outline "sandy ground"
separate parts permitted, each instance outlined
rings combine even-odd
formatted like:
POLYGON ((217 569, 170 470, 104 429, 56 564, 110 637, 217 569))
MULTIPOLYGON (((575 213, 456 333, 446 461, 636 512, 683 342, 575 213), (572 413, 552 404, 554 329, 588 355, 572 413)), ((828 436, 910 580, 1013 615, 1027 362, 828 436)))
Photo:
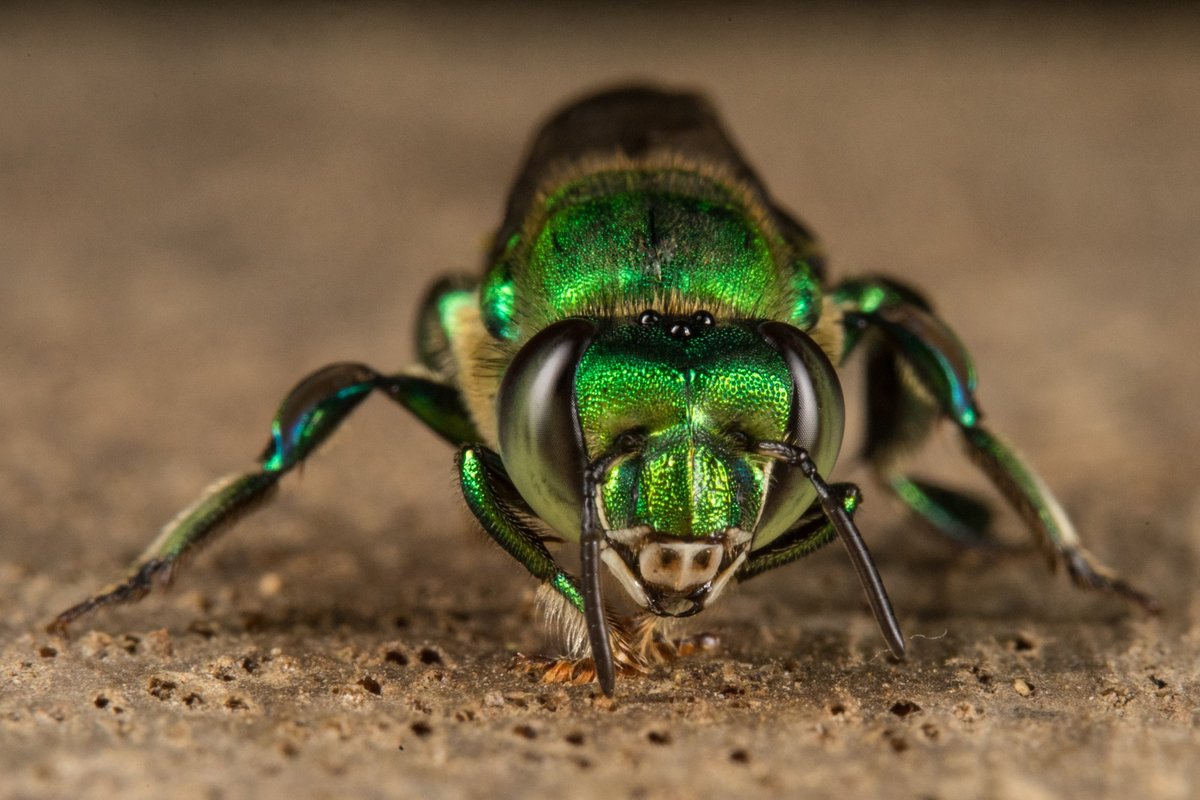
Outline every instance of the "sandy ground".
MULTIPOLYGON (((0 739, 0 797, 584 797, 1183 798, 1200 796, 1200 603, 1197 599, 1200 285, 1200 17, 1176 15, 1045 16, 1001 7, 970 17, 896 11, 792 17, 780 12, 684 8, 649 16, 618 10, 575 16, 460 10, 433 16, 339 5, 283 14, 0 12, 0 739), (163 523, 214 477, 250 464, 277 402, 298 377, 322 363, 353 357, 386 369, 409 361, 413 315, 425 284, 444 271, 475 269, 530 131, 554 105, 588 87, 635 76, 707 89, 774 192, 823 235, 836 273, 888 271, 925 287, 977 356, 984 408, 1056 489, 1093 549, 1165 603, 1159 619, 1069 586, 1033 553, 966 553, 923 530, 867 483, 862 521, 909 636, 907 661, 888 660, 843 553, 834 548, 750 584, 700 620, 722 638, 722 649, 622 683, 612 704, 588 687, 543 686, 511 668, 514 654, 543 647, 532 604, 533 581, 476 530, 456 493, 449 449, 388 403, 372 402, 275 502, 197 560, 169 593, 82 621, 68 641, 41 632, 49 617, 116 575, 163 523)), ((950 443, 932 448, 928 468, 977 482, 950 443)), ((1002 516, 1001 537, 1025 544, 1018 521, 1002 516)), ((837 477, 868 480, 849 459, 837 477)))

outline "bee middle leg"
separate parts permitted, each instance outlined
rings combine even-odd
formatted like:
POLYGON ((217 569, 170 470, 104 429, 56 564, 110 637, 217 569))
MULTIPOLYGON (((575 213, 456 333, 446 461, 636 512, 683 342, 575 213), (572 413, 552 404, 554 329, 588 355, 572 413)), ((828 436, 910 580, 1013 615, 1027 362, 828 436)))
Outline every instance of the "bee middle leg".
POLYGON ((64 635, 71 622, 107 605, 135 602, 157 586, 170 583, 181 564, 201 547, 270 499, 282 477, 305 461, 371 393, 381 392, 413 413, 444 438, 451 440, 472 435, 474 430, 456 389, 419 374, 401 373, 385 375, 362 363, 341 362, 322 367, 301 380, 285 397, 272 422, 270 439, 259 455, 257 468, 243 473, 230 475, 210 485, 200 497, 163 527, 158 537, 146 548, 122 578, 60 613, 46 628, 64 635))
POLYGON ((1111 592, 1155 612, 1159 606, 1152 597, 1129 584, 1091 555, 1083 546, 1070 519, 1044 483, 1010 446, 983 424, 983 416, 974 395, 977 375, 968 352, 948 325, 935 315, 929 304, 913 290, 883 277, 845 282, 834 289, 834 297, 842 309, 846 357, 860 342, 868 352, 868 425, 865 455, 885 484, 934 527, 961 541, 987 541, 990 515, 983 503, 959 492, 909 477, 901 469, 902 458, 925 440, 936 422, 945 418, 956 426, 968 455, 1023 519, 1054 568, 1062 564, 1077 586, 1111 592))

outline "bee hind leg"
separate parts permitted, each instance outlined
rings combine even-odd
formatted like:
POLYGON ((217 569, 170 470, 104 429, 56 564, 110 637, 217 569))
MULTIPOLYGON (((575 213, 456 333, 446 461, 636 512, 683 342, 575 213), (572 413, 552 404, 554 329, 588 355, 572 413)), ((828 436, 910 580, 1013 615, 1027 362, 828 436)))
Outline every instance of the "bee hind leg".
POLYGON ((1062 565, 1077 586, 1113 593, 1154 612, 1160 609, 1154 598, 1123 580, 1085 550, 1068 516, 1043 482, 1005 442, 983 424, 983 415, 975 398, 976 376, 970 356, 953 331, 935 314, 929 304, 912 289, 882 277, 845 282, 832 292, 841 310, 845 337, 843 359, 861 342, 868 351, 868 429, 865 455, 885 483, 919 515, 956 539, 981 541, 986 537, 990 518, 981 502, 955 491, 906 477, 896 466, 901 458, 925 440, 936 421, 947 419, 957 428, 968 455, 1019 514, 1054 568, 1062 565))

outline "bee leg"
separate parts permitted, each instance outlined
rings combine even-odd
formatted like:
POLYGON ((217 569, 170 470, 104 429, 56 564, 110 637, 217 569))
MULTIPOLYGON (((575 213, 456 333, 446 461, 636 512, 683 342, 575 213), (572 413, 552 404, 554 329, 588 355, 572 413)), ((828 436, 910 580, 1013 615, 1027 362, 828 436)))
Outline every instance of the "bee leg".
MULTIPOLYGON (((595 663, 589 654, 588 637, 585 621, 585 603, 580 579, 561 569, 547 548, 543 537, 529 521, 537 518, 512 484, 498 455, 481 445, 468 445, 460 449, 457 458, 460 482, 467 504, 487 534, 543 583, 538 591, 538 601, 549 621, 560 627, 569 654, 561 658, 517 656, 516 668, 541 675, 543 682, 585 684, 597 679, 595 663)), ((604 609, 615 674, 645 674, 653 664, 711 647, 710 638, 701 636, 676 642, 666 640, 654 629, 658 618, 651 615, 621 618, 604 609)))
POLYGON ((420 377, 408 375, 385 376, 362 364, 346 362, 327 366, 302 379, 283 401, 272 423, 272 437, 258 459, 260 469, 228 476, 209 486, 194 503, 166 524, 156 539, 130 567, 125 577, 59 614, 48 626, 49 631, 63 633, 72 621, 105 605, 137 601, 156 585, 169 583, 181 562, 241 517, 269 499, 282 476, 310 455, 372 391, 378 389, 406 407, 446 438, 471 434, 472 428, 453 389, 420 377))
MULTIPOLYGON (((581 631, 585 604, 579 580, 562 569, 548 550, 541 534, 534 529, 530 521, 537 518, 512 484, 498 455, 481 445, 466 445, 459 450, 456 460, 461 488, 469 507, 487 534, 535 577, 542 581, 538 599, 570 634, 574 650, 580 650, 586 637, 581 631)), ((539 665, 548 673, 552 669, 561 674, 559 681, 575 682, 576 668, 568 669, 557 662, 533 660, 530 664, 539 665)), ((582 671, 584 659, 572 659, 582 671)))
POLYGON ((240 517, 268 500, 275 490, 280 474, 276 472, 260 471, 228 476, 209 486, 196 501, 165 525, 159 535, 129 568, 125 576, 57 615, 46 627, 48 632, 65 635, 69 624, 78 618, 106 605, 136 602, 158 585, 169 585, 181 563, 201 545, 210 540, 240 517))
POLYGON ((550 587, 582 615, 583 598, 576 578, 561 569, 543 542, 543 537, 528 521, 536 518, 512 484, 498 455, 482 445, 466 445, 459 450, 456 459, 462 491, 469 507, 488 535, 527 569, 530 573, 550 587))
POLYGON ((479 304, 476 281, 466 276, 453 275, 441 278, 431 286, 421 304, 421 308, 416 321, 416 332, 417 354, 421 364, 447 383, 455 382, 456 360, 454 352, 455 341, 462 338, 459 316, 465 308, 477 309, 479 304))
POLYGON ((1161 611, 1161 606, 1154 597, 1128 583, 1084 548, 1069 518, 1043 482, 1019 457, 1014 450, 983 426, 977 425, 962 431, 970 456, 990 478, 1035 533, 1047 556, 1053 570, 1061 562, 1074 583, 1082 588, 1100 590, 1116 594, 1154 613, 1161 611))
POLYGON ((983 501, 965 493, 904 474, 903 461, 927 439, 939 417, 938 405, 914 376, 905 362, 877 341, 867 344, 867 430, 863 447, 863 456, 872 467, 881 483, 935 530, 960 544, 975 547, 995 544, 991 534, 992 513, 983 501))
POLYGON ((452 445, 459 446, 466 442, 477 440, 479 435, 458 390, 453 387, 428 378, 410 374, 401 373, 393 375, 378 377, 375 386, 394 401, 409 410, 431 430, 452 445))
POLYGON ((1117 576, 1086 551, 1068 517, 1040 478, 997 436, 982 425, 982 414, 975 398, 976 376, 969 354, 953 332, 915 291, 883 278, 847 282, 834 289, 834 297, 843 310, 846 355, 862 340, 876 349, 867 368, 873 396, 869 399, 867 457, 892 488, 919 513, 942 529, 977 537, 988 521, 978 501, 952 491, 906 478, 894 467, 900 456, 924 440, 936 419, 949 418, 961 434, 969 457, 979 466, 1026 523, 1054 567, 1063 564, 1077 586, 1112 592, 1155 612, 1159 607, 1154 599, 1117 576))

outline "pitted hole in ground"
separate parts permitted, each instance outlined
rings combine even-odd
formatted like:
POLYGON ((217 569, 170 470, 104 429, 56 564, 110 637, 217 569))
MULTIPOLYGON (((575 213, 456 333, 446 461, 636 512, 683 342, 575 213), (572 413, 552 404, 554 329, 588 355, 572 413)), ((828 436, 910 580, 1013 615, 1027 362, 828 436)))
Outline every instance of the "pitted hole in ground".
POLYGON ((890 709, 891 713, 901 718, 907 717, 911 714, 920 712, 922 708, 914 702, 902 700, 893 704, 890 709))
POLYGON ((420 738, 425 738, 431 735, 433 731, 432 726, 427 722, 423 720, 414 721, 410 726, 410 731, 420 738))
POLYGON ((751 759, 747 750, 738 748, 730 752, 729 758, 732 762, 740 764, 748 764, 751 759))
POLYGON ((990 686, 993 680, 992 675, 979 665, 971 666, 971 672, 975 677, 978 683, 982 686, 990 686))
POLYGON ((585 737, 583 733, 578 731, 574 731, 569 733, 564 737, 566 742, 574 746, 582 746, 585 741, 585 737))
POLYGON ((419 653, 418 657, 422 664, 429 665, 440 665, 444 663, 443 659, 439 652, 432 648, 423 648, 419 653))
POLYGON ((113 704, 111 700, 104 693, 96 696, 93 703, 96 708, 102 710, 106 710, 115 715, 119 715, 124 713, 124 708, 118 705, 113 704))
POLYGON ((405 666, 409 664, 409 660, 407 656, 398 650, 392 650, 386 651, 384 659, 385 663, 395 664, 399 666, 405 666))
POLYGON ((646 735, 647 740, 651 743, 657 745, 667 745, 671 743, 671 738, 670 733, 665 731, 651 730, 646 735))
POLYGON ((270 621, 266 614, 255 611, 244 611, 239 614, 239 618, 244 632, 249 633, 258 633, 267 630, 270 621))
POLYGON ((162 701, 167 701, 171 699, 177 686, 174 682, 156 677, 151 677, 147 683, 147 692, 152 696, 162 701))
POLYGON ((206 640, 213 639, 216 635, 216 629, 211 623, 203 620, 193 620, 187 627, 187 631, 197 635, 206 640))
POLYGON ((846 712, 846 707, 841 703, 834 703, 828 706, 828 713, 832 716, 843 716, 846 712))
POLYGON ((1021 653, 1032 653, 1038 650, 1039 644, 1035 639, 1024 634, 1018 633, 1011 638, 1008 643, 1009 648, 1014 652, 1021 653))
POLYGON ((370 675, 362 677, 357 684, 367 691, 376 696, 381 695, 382 689, 381 684, 370 675))
POLYGON ((527 724, 522 724, 516 726, 512 729, 513 733, 523 738, 531 740, 537 738, 537 732, 533 727, 527 724))
POLYGON ((58 652, 53 646, 44 646, 38 649, 39 656, 43 658, 54 658, 57 656, 58 652))

